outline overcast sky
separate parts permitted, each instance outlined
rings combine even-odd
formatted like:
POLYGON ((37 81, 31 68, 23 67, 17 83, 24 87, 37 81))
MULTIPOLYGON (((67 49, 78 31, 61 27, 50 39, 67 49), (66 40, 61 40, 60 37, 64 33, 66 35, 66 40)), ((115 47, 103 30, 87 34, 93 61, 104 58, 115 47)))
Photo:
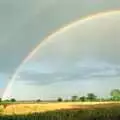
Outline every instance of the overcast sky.
MULTIPOLYGON (((0 37, 0 56, 1 54, 0 61, 0 96, 9 80, 8 78, 11 77, 26 56, 41 42, 42 42, 43 38, 52 33, 56 30, 71 22, 81 18, 92 14, 101 12, 106 11, 119 9, 120 5, 120 1, 116 0, 76 0, 72 1, 66 0, 48 0, 50 1, 44 0, 19 0, 21 1, 15 0, 0 0, 0 37)), ((87 30, 87 35, 89 32, 89 36, 85 36, 86 32, 83 33, 84 39, 88 39, 92 34, 93 41, 89 43, 91 43, 91 52, 90 49, 82 47, 81 49, 86 51, 81 56, 85 54, 89 55, 92 51, 94 47, 94 35, 98 35, 101 31, 104 31, 102 24, 106 25, 108 22, 108 28, 110 25, 111 29, 106 28, 106 32, 107 38, 105 46, 102 42, 100 47, 100 45, 96 46, 97 51, 95 54, 98 58, 101 54, 106 61, 110 56, 110 63, 99 62, 102 66, 106 65, 115 67, 119 60, 118 55, 114 61, 115 54, 111 49, 109 57, 105 58, 107 51, 105 54, 104 50, 109 51, 113 44, 114 45, 120 46, 111 41, 111 47, 105 47, 109 39, 114 39, 115 33, 118 39, 119 31, 119 26, 115 20, 111 20, 109 24, 108 20, 104 23, 100 21, 100 25, 98 22, 94 26, 101 27, 102 30, 96 33, 96 27, 92 30, 91 29, 93 26, 93 23, 84 25, 84 27, 80 28, 80 33, 82 28, 85 29, 89 27, 87 30), (99 55, 97 53, 102 45, 103 49, 99 55), (115 25, 111 25, 112 22, 115 25), (110 36, 109 33, 113 33, 110 36)), ((68 43, 71 51, 73 55, 72 57, 70 56, 64 59, 69 64, 66 64, 66 71, 73 69, 72 63, 76 62, 76 60, 80 58, 74 55, 77 51, 77 55, 81 54, 78 48, 74 49, 71 45, 75 44, 80 45, 76 41, 78 41, 75 37, 80 38, 79 33, 73 30, 71 35, 73 35, 69 41, 58 41, 58 43, 55 43, 58 48, 58 44, 62 44, 64 49, 68 43), (70 57, 70 61, 67 60, 70 57), (69 70, 69 66, 72 68, 69 70), (73 39, 76 40, 74 43, 73 39)), ((42 67, 39 68, 39 71, 46 72, 46 70, 51 72, 51 69, 47 67, 53 65, 52 61, 49 65, 47 60, 47 57, 43 56, 41 62, 38 59, 36 63, 30 62, 30 66, 39 66, 43 61, 47 63, 42 64, 42 67), (45 67, 43 66, 44 64, 47 66, 45 67)), ((94 60, 91 56, 91 63, 87 61, 89 57, 85 57, 85 61, 82 57, 83 64, 92 64, 96 63, 100 60, 94 60)), ((49 59, 54 59, 54 54, 58 54, 51 51, 51 55, 48 55, 49 59)), ((56 68, 55 69, 61 68, 55 61, 56 68)), ((102 38, 97 36, 97 40, 102 38)), ((31 78, 35 75, 30 74, 31 78)), ((59 47, 58 52, 62 50, 59 47)), ((115 52, 119 53, 117 49, 115 52)), ((119 20, 119 17, 115 18, 119 20)), ((58 56, 61 58, 62 54, 61 52, 61 56, 58 56)), ((33 77, 32 81, 35 79, 33 77)), ((49 47, 50 51, 50 46, 46 46, 49 47)), ((65 52, 68 54, 68 51, 65 52)), ((61 62, 61 59, 58 61, 61 62)), ((34 71, 36 71, 36 67, 35 69, 34 71)), ((58 70, 62 70, 62 68, 58 70)), ((43 83, 45 83, 44 81, 43 79, 43 83)), ((104 38, 104 36, 101 37, 104 38)), ((63 54, 64 50, 63 48, 63 54)), ((52 78, 52 76, 49 77, 52 78)), ((80 64, 82 63, 77 63, 80 64)), ((28 74, 30 73, 25 73, 28 74)))
POLYGON ((29 61, 22 65, 21 69, 17 75, 14 83, 11 90, 12 95, 16 98, 23 99, 21 98, 28 99, 35 99, 39 98, 46 99, 52 99, 61 96, 65 98, 69 96, 76 95, 84 95, 90 92, 94 92, 97 96, 109 96, 110 90, 115 88, 119 88, 120 83, 119 78, 120 80, 120 59, 119 55, 120 47, 119 33, 120 29, 120 25, 118 24, 120 21, 120 12, 116 13, 112 13, 108 15, 103 15, 92 19, 87 21, 82 24, 72 25, 70 28, 63 32, 62 31, 54 36, 44 41, 39 49, 32 57, 29 61), (18 94, 21 90, 25 90, 22 94, 18 94))

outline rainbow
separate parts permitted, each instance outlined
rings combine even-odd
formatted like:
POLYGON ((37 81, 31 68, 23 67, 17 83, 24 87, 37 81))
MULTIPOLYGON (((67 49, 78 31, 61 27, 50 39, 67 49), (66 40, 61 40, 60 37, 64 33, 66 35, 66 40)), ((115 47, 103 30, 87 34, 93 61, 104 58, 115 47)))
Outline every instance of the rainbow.
POLYGON ((9 93, 13 84, 15 80, 15 79, 20 71, 23 65, 32 58, 35 54, 40 48, 42 46, 43 46, 49 42, 50 42, 51 39, 60 34, 63 33, 68 30, 74 26, 78 26, 78 25, 86 23, 88 21, 92 20, 96 18, 104 17, 105 16, 119 14, 120 12, 120 10, 114 10, 110 11, 102 12, 88 16, 75 21, 65 26, 54 32, 52 32, 54 33, 48 36, 44 39, 43 38, 43 42, 40 42, 40 43, 33 51, 29 53, 27 57, 25 58, 17 69, 15 73, 13 75, 9 83, 6 88, 4 93, 2 97, 2 99, 6 99, 9 95, 10 97, 9 93))

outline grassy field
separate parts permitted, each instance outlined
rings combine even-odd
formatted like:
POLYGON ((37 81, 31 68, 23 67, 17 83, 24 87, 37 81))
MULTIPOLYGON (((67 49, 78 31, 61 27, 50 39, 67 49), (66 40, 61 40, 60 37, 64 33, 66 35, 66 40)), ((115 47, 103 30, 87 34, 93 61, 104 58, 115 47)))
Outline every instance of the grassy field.
POLYGON ((47 103, 25 104, 20 103, 18 104, 10 104, 4 108, 3 107, 1 104, 0 114, 1 112, 0 119, 1 120, 8 120, 6 119, 13 120, 51 120, 120 120, 120 102, 83 102, 63 102, 59 103, 55 102, 57 103, 47 103))

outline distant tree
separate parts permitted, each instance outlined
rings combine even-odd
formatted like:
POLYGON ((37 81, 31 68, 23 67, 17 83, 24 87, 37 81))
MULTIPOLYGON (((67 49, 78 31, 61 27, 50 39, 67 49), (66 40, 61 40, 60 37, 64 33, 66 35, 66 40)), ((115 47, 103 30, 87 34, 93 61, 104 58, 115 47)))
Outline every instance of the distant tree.
POLYGON ((110 94, 112 98, 112 100, 120 100, 120 90, 118 89, 113 89, 110 94))
POLYGON ((11 98, 10 102, 11 101, 12 102, 16 102, 16 99, 15 98, 11 98))
POLYGON ((87 99, 85 98, 87 97, 83 96, 78 99, 81 99, 79 100, 83 102, 87 99))
POLYGON ((0 98, 0 102, 2 102, 2 98, 0 98))
POLYGON ((97 100, 95 99, 98 97, 94 95, 94 93, 88 93, 87 95, 87 99, 91 101, 97 100))
POLYGON ((41 100, 39 99, 37 99, 36 102, 41 102, 41 100))
POLYGON ((60 96, 57 100, 58 102, 62 102, 63 100, 60 96))
POLYGON ((78 100, 78 96, 75 95, 71 97, 72 102, 73 101, 77 101, 78 100))

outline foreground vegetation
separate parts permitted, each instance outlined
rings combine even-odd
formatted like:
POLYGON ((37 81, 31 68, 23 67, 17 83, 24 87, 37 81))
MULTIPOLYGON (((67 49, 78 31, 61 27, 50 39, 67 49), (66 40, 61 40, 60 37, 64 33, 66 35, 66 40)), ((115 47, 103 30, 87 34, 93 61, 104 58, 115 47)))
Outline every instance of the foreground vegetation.
POLYGON ((89 93, 85 96, 80 96, 74 95, 68 100, 63 100, 63 98, 59 97, 59 98, 55 100, 50 102, 43 101, 39 99, 37 100, 27 102, 23 101, 17 101, 13 98, 12 98, 9 100, 4 100, 0 99, 0 120, 120 120, 120 91, 119 89, 115 89, 110 92, 110 97, 108 98, 99 98, 93 93, 89 93))
POLYGON ((120 120, 120 104, 116 103, 118 104, 112 104, 96 105, 90 106, 84 105, 86 106, 82 107, 82 109, 80 105, 79 108, 66 109, 64 109, 53 111, 38 113, 27 114, 23 115, 8 115, 10 116, 2 115, 0 116, 0 120, 120 120))

